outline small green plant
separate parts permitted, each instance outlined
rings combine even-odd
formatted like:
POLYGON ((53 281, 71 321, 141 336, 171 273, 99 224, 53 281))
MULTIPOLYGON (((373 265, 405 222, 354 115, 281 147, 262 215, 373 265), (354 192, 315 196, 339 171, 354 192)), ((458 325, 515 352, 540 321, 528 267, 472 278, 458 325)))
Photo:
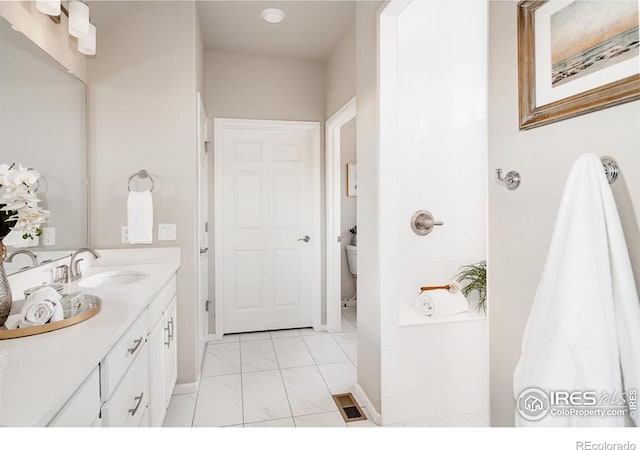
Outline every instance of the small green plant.
POLYGON ((481 261, 481 262, 474 264, 462 266, 456 278, 463 286, 461 291, 467 298, 472 291, 477 291, 479 295, 479 302, 477 306, 478 310, 482 309, 485 313, 487 308, 486 277, 486 261, 481 261))
POLYGON ((350 230, 349 230, 352 235, 357 235, 357 226, 352 227, 350 230))

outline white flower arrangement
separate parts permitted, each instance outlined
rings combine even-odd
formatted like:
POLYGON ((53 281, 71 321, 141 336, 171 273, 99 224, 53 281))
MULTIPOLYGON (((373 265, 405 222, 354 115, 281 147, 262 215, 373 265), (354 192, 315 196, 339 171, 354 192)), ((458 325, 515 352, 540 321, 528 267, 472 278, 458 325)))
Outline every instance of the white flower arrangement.
POLYGON ((36 192, 40 175, 38 171, 24 167, 21 164, 0 164, 0 239, 4 238, 11 229, 22 232, 23 239, 31 239, 42 234, 41 225, 48 220, 50 212, 41 208, 36 192))

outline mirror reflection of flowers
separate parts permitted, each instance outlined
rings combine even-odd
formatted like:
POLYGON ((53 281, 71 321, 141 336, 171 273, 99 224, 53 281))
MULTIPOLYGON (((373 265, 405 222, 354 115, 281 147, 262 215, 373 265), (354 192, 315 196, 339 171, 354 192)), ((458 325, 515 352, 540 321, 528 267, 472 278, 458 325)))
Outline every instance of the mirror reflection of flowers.
POLYGON ((31 239, 42 234, 41 226, 48 220, 50 212, 41 208, 36 192, 40 175, 38 171, 24 167, 19 164, 0 164, 0 240, 7 236, 11 230, 22 232, 22 239, 31 239))

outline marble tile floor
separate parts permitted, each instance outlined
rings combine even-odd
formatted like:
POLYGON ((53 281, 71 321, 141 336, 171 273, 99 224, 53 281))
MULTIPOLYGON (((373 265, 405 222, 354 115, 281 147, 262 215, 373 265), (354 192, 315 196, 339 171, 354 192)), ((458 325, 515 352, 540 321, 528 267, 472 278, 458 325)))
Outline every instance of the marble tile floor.
MULTIPOLYGON (((365 421, 345 423, 330 395, 355 391, 357 352, 356 338, 357 334, 356 307, 343 308, 341 333, 316 332, 312 329, 286 330, 228 335, 221 340, 208 344, 198 392, 173 396, 164 423, 166 427, 376 427, 375 423, 369 418, 365 421)), ((390 425, 408 427, 469 427, 488 426, 488 416, 481 414, 471 414, 390 425)), ((363 408, 365 415, 369 417, 367 410, 363 408)))
POLYGON ((376 426, 371 419, 346 424, 342 418, 331 395, 355 390, 357 355, 356 337, 357 332, 356 307, 343 309, 341 333, 316 332, 312 329, 286 330, 228 335, 221 340, 208 344, 198 393, 174 395, 169 406, 164 427, 225 427, 229 426, 260 427, 315 427, 376 426))

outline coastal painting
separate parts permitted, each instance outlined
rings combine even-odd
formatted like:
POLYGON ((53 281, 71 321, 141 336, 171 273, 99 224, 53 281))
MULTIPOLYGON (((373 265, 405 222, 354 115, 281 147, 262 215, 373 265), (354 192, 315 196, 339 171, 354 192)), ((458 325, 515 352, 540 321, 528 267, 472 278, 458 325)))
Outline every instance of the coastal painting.
POLYGON ((550 29, 552 86, 556 87, 634 57, 639 53, 639 40, 638 1, 601 1, 577 0, 552 15, 550 19, 550 29))
POLYGON ((640 100, 639 0, 519 0, 518 5, 517 23, 518 37, 518 77, 519 129, 526 130, 629 102, 640 100))

